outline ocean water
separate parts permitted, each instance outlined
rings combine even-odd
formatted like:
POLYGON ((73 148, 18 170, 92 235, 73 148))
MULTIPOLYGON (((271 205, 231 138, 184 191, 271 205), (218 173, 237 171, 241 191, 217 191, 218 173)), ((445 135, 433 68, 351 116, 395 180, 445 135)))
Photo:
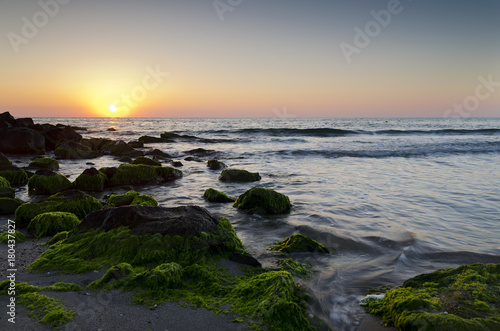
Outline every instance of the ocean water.
MULTIPOLYGON (((138 191, 153 195, 162 206, 199 205, 230 220, 248 250, 267 267, 275 267, 278 256, 266 249, 273 243, 295 233, 305 234, 338 251, 335 255, 302 253, 292 256, 297 261, 310 263, 315 271, 310 279, 301 280, 311 296, 310 310, 325 320, 335 330, 354 330, 363 316, 359 301, 369 288, 384 285, 399 285, 407 278, 441 268, 476 262, 500 262, 500 119, 305 119, 293 118, 247 119, 34 118, 36 123, 58 123, 89 128, 80 132, 85 137, 103 137, 128 141, 147 135, 159 137, 165 131, 197 137, 180 139, 173 143, 154 143, 146 146, 165 151, 184 163, 182 179, 165 185, 136 187, 138 191), (289 196, 294 206, 290 214, 267 217, 240 213, 229 204, 206 203, 201 196, 206 188, 213 187, 235 197, 256 185, 276 190, 289 196), (217 180, 219 173, 207 169, 206 162, 184 161, 197 147, 207 150, 200 159, 218 158, 230 167, 259 172, 263 179, 258 183, 222 183, 217 180), (116 128, 115 132, 105 131, 111 127, 116 128)), ((91 160, 61 160, 60 172, 73 180, 92 162, 96 167, 120 165, 116 157, 107 156, 91 160)), ((12 157, 21 167, 30 163, 27 157, 12 157)), ((24 188, 18 188, 17 197, 32 200, 24 188)), ((95 195, 99 198, 109 191, 95 195)))

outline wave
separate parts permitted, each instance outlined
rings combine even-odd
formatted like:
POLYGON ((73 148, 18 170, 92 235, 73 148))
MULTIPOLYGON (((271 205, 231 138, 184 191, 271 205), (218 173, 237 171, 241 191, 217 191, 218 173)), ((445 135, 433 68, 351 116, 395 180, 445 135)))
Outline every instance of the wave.
POLYGON ((247 129, 227 130, 226 129, 205 131, 209 134, 230 134, 253 135, 284 136, 299 136, 322 137, 333 137, 357 135, 386 135, 391 136, 438 135, 442 136, 457 135, 500 135, 500 129, 491 128, 487 129, 449 129, 427 130, 398 130, 394 129, 369 131, 365 130, 351 130, 328 128, 310 128, 306 129, 286 128, 268 128, 264 129, 256 128, 245 128, 247 129))

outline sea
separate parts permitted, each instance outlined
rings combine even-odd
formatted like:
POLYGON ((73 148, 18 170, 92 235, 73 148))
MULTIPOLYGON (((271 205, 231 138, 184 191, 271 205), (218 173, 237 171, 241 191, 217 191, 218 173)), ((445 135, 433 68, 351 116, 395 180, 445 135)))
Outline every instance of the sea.
MULTIPOLYGON (((262 119, 188 118, 34 118, 35 123, 62 124, 88 128, 80 132, 84 138, 99 137, 128 141, 147 135, 157 137, 165 131, 187 136, 170 143, 149 143, 144 150, 155 148, 170 154, 173 160, 182 162, 183 179, 163 185, 135 187, 138 192, 153 195, 161 206, 199 205, 214 213, 228 218, 248 251, 266 267, 276 268, 279 255, 268 250, 272 244, 296 233, 304 234, 335 250, 337 254, 297 253, 292 256, 295 261, 309 263, 314 270, 310 278, 297 278, 310 296, 309 311, 325 321, 334 330, 355 330, 365 314, 360 302, 369 289, 383 285, 398 286, 406 279, 439 269, 480 262, 500 262, 500 118, 357 118, 347 119, 268 118, 262 119), (204 191, 211 186, 235 198, 254 186, 270 188, 288 196, 294 206, 289 214, 268 216, 248 215, 238 211, 229 204, 208 203, 202 197, 204 191), (207 168, 206 160, 216 158, 231 168, 238 168, 260 173, 262 181, 253 183, 226 183, 218 180, 219 172, 207 168)), ((118 157, 104 156, 89 160, 60 160, 60 172, 73 180, 88 167, 119 166, 118 157)), ((25 188, 17 188, 17 197, 30 201, 34 199, 25 188)), ((12 156, 18 166, 26 166, 31 158, 12 156)), ((111 191, 95 194, 98 199, 111 191)), ((117 193, 125 193, 126 189, 113 189, 117 193)))

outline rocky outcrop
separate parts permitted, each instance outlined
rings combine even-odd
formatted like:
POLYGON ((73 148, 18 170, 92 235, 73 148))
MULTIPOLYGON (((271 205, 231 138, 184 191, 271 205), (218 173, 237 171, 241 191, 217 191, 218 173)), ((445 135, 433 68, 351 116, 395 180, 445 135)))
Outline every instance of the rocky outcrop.
POLYGON ((220 182, 221 181, 228 182, 251 182, 258 181, 262 178, 261 177, 258 173, 253 173, 246 171, 248 170, 234 169, 226 169, 224 170, 223 170, 219 177, 220 182))
POLYGON ((237 199, 234 205, 237 208, 248 213, 265 214, 275 214, 288 213, 292 206, 288 197, 271 189, 268 189, 259 187, 255 187, 247 191, 237 199))

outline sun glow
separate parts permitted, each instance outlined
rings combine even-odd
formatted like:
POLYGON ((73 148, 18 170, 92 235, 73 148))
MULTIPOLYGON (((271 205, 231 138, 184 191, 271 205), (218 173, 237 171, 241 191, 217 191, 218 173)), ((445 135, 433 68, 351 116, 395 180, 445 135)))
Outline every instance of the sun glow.
POLYGON ((118 110, 116 105, 114 104, 113 104, 109 106, 108 109, 110 112, 115 113, 116 113, 117 109, 118 110))

